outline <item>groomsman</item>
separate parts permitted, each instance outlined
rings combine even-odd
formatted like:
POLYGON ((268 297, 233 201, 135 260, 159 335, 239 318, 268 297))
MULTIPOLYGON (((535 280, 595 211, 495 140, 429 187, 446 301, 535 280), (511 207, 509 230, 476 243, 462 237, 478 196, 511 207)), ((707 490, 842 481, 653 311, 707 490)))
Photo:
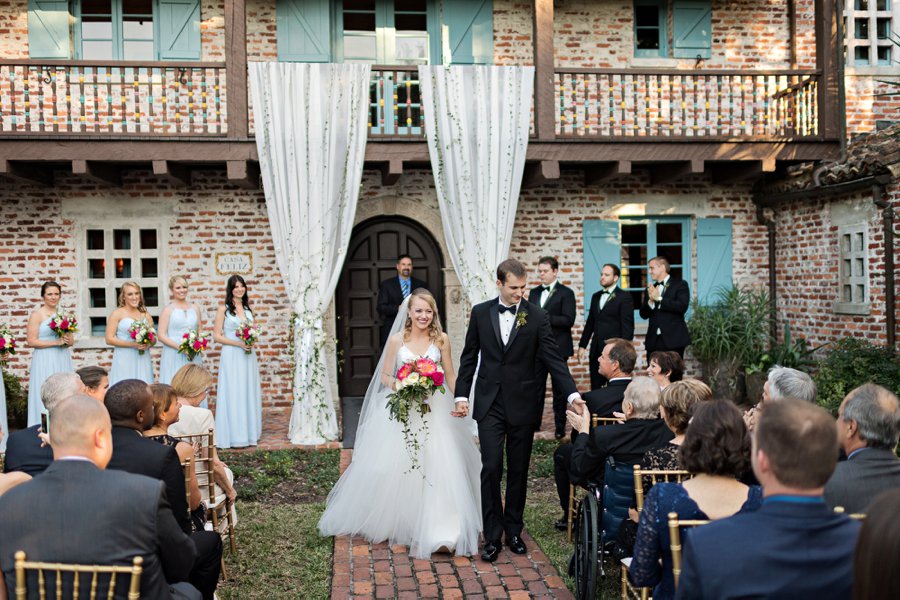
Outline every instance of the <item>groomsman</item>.
POLYGON ((423 281, 412 277, 413 262, 409 255, 404 254, 399 257, 396 264, 397 276, 386 279, 380 283, 376 309, 382 319, 380 346, 384 348, 388 335, 401 303, 414 290, 420 288, 427 288, 427 284, 423 281))
POLYGON ((600 372, 598 360, 606 344, 606 340, 616 338, 631 341, 634 335, 634 310, 631 295, 618 286, 620 271, 618 265, 604 264, 601 270, 600 284, 601 290, 592 295, 588 317, 579 344, 578 357, 580 361, 584 360, 587 347, 590 341, 589 360, 589 369, 592 391, 601 388, 607 383, 607 378, 600 372))
MULTIPOLYGON (((576 314, 576 302, 573 290, 560 282, 557 277, 559 265, 556 257, 544 256, 539 259, 538 271, 541 284, 531 290, 528 300, 542 308, 549 316, 552 332, 562 358, 567 361, 573 354, 572 328, 576 314)), ((565 435, 567 396, 551 379, 553 395, 553 407, 555 427, 555 436, 558 440, 565 435)))
POLYGON ((676 351, 683 359, 685 348, 692 342, 684 317, 690 305, 690 294, 688 285, 685 281, 671 276, 669 260, 662 256, 658 256, 651 259, 648 264, 651 281, 648 285, 639 312, 641 317, 648 320, 648 327, 645 340, 645 348, 647 356, 658 350, 676 351))

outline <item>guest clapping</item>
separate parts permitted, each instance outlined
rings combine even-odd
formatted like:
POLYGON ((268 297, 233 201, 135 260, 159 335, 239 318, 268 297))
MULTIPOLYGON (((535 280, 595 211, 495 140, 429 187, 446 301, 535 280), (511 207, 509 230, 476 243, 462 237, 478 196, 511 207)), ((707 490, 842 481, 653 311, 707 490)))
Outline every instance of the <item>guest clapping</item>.
POLYGON ((172 378, 181 367, 190 362, 197 364, 202 364, 201 354, 197 354, 191 361, 185 354, 179 353, 179 348, 185 334, 192 330, 200 331, 202 327, 202 315, 196 304, 191 303, 187 300, 188 290, 188 283, 185 277, 179 276, 173 276, 169 281, 169 289, 171 296, 171 301, 163 310, 159 318, 159 339, 163 345, 162 355, 160 361, 160 370, 159 383, 171 384, 172 378))
POLYGON ((32 426, 39 424, 41 412, 45 407, 41 404, 40 393, 42 384, 51 374, 74 371, 69 349, 74 343, 74 333, 64 331, 72 327, 60 327, 53 317, 60 312, 61 285, 54 281, 47 281, 41 287, 42 305, 30 314, 27 326, 27 343, 34 350, 30 369, 27 425, 32 426), (56 331, 50 324, 57 324, 56 331))
POLYGON ((103 368, 99 366, 88 366, 77 370, 76 373, 81 379, 85 387, 85 394, 97 400, 102 404, 109 386, 109 380, 107 371, 103 368))
POLYGON ((106 343, 114 347, 112 366, 109 375, 110 386, 128 379, 137 379, 149 384, 154 380, 149 348, 155 344, 156 338, 153 318, 146 309, 142 290, 136 282, 128 281, 123 284, 118 299, 118 307, 110 316, 107 324, 105 337, 106 343))

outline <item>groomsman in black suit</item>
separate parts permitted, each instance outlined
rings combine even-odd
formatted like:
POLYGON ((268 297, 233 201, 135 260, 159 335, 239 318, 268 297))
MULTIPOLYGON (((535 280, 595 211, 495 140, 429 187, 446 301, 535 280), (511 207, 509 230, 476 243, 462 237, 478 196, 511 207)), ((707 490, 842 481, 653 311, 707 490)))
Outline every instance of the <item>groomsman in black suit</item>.
POLYGON ((601 388, 607 383, 607 378, 600 372, 598 360, 608 339, 617 338, 632 341, 634 334, 634 310, 631 295, 618 287, 620 272, 618 265, 604 264, 601 271, 601 290, 592 295, 588 318, 579 343, 578 358, 582 362, 590 341, 589 362, 589 369, 592 391, 601 388))
POLYGON ((380 282, 377 303, 377 311, 382 318, 381 335, 380 343, 383 348, 400 305, 405 298, 410 295, 413 290, 420 288, 428 288, 424 281, 411 277, 413 267, 412 258, 405 254, 399 257, 396 265, 397 277, 392 277, 380 282))
POLYGON ((652 352, 659 350, 676 351, 683 359, 685 348, 692 342, 684 317, 690 305, 690 294, 688 285, 685 281, 670 276, 670 263, 664 256, 658 256, 651 259, 648 264, 651 281, 648 285, 639 312, 641 317, 648 320, 648 327, 645 340, 645 348, 648 358, 652 352))
MULTIPOLYGON (((555 257, 546 256, 539 259, 538 271, 541 285, 533 288, 529 296, 529 302, 539 305, 549 316, 551 326, 561 357, 567 361, 573 354, 573 345, 571 329, 574 324, 576 313, 576 303, 574 291, 560 282, 558 276, 559 263, 555 257)), ((552 386, 553 394, 553 407, 556 439, 562 438, 565 433, 567 401, 566 395, 555 382, 552 386)))

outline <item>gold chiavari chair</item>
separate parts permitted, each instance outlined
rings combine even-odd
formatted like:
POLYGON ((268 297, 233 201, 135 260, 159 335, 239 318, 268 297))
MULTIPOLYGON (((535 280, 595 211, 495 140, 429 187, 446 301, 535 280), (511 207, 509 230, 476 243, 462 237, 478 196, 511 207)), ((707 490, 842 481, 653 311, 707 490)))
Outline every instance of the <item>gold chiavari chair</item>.
MULTIPOLYGON (((866 513, 850 513, 846 515, 852 519, 861 521, 866 518, 866 513)), ((834 512, 840 514, 845 514, 845 509, 841 506, 834 506, 834 512)))
MULTIPOLYGON (((569 497, 567 515, 567 541, 572 543, 572 527, 576 514, 575 491, 575 485, 570 482, 569 489, 569 497)), ((603 426, 616 424, 622 422, 619 418, 601 417, 591 414, 591 427, 603 426)))
POLYGON ((676 512, 672 512, 668 514, 668 523, 670 535, 670 546, 673 562, 673 580, 675 588, 677 588, 681 571, 682 559, 682 551, 680 527, 693 527, 708 524, 710 520, 681 520, 676 512))
POLYGON ((40 599, 49 597, 62 598, 62 573, 72 573, 73 579, 71 600, 96 600, 101 575, 109 574, 108 596, 111 600, 115 596, 116 578, 117 574, 130 575, 127 599, 132 600, 140 599, 140 584, 143 559, 140 555, 133 558, 132 566, 111 566, 34 562, 27 561, 25 552, 20 550, 14 554, 16 583, 15 592, 17 600, 24 600, 28 597, 27 578, 27 571, 37 571, 40 599), (90 590, 84 590, 89 595, 81 596, 80 579, 82 574, 91 574, 90 590), (47 592, 45 571, 55 575, 55 594, 47 592))

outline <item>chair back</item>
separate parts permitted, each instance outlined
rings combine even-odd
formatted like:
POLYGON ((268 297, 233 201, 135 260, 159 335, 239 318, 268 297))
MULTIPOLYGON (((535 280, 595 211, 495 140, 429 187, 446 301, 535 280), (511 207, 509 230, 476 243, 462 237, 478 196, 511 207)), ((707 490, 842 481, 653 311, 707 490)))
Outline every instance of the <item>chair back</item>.
POLYGON ((117 575, 130 575, 127 596, 128 600, 136 600, 140 598, 140 582, 142 571, 143 556, 134 556, 131 566, 109 566, 35 562, 26 561, 26 552, 20 550, 15 553, 15 592, 17 600, 25 600, 28 596, 28 571, 37 571, 38 593, 40 598, 63 598, 63 574, 71 574, 72 583, 71 594, 64 597, 74 600, 97 600, 99 590, 103 589, 103 581, 108 581, 105 597, 110 600, 115 598, 117 575), (90 573, 90 588, 82 591, 81 578, 90 573), (48 579, 52 579, 54 592, 48 592, 48 579), (108 579, 102 576, 109 574, 108 579))
POLYGON ((622 422, 622 420, 617 418, 611 417, 601 417, 595 414, 591 414, 591 427, 603 426, 610 425, 618 424, 622 422))
POLYGON ((193 457, 189 456, 185 461, 181 463, 182 468, 185 481, 185 488, 186 502, 188 517, 190 518, 192 512, 191 509, 191 482, 193 471, 193 463, 192 465, 193 457))
POLYGON ((210 428, 207 432, 174 436, 178 440, 191 444, 194 448, 194 468, 197 478, 197 482, 204 500, 208 505, 215 496, 214 466, 215 450, 214 430, 210 428))
POLYGON ((668 523, 670 535, 670 546, 673 562, 673 579, 675 588, 677 588, 681 571, 682 557, 681 535, 680 530, 681 527, 691 527, 704 525, 710 522, 709 520, 681 520, 676 512, 672 512, 668 514, 668 523))
POLYGON ((603 543, 615 539, 618 534, 620 526, 627 516, 633 499, 633 466, 628 463, 618 463, 611 457, 607 459, 604 471, 604 483, 602 491, 602 516, 600 525, 601 533, 601 539, 603 543))
POLYGON ((680 483, 691 477, 691 473, 684 470, 664 470, 642 469, 640 465, 634 465, 634 485, 636 505, 636 509, 640 513, 643 507, 645 494, 644 478, 649 477, 652 486, 659 482, 670 482, 680 483))
POLYGON ((865 520, 867 514, 863 513, 852 513, 846 514, 843 506, 835 506, 833 509, 835 513, 841 514, 845 514, 850 518, 856 520, 860 521, 865 520))

